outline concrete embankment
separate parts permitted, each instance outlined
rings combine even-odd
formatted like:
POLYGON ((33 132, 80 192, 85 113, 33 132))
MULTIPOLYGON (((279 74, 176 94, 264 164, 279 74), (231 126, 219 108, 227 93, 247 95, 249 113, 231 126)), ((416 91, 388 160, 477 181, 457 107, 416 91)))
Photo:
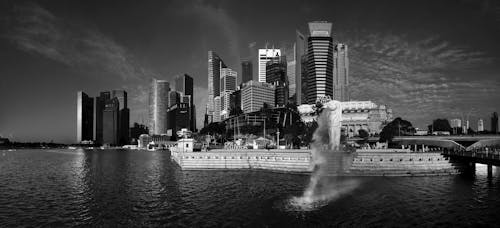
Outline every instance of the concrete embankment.
MULTIPOLYGON (((367 151, 352 153, 333 153, 325 157, 325 163, 321 165, 325 168, 324 174, 330 176, 414 176, 447 175, 458 173, 458 170, 442 155, 438 152, 426 153, 404 152, 387 150, 385 151, 367 151)), ((225 169, 258 169, 287 172, 302 173, 308 173, 313 171, 312 156, 311 150, 213 150, 206 152, 181 152, 171 151, 171 158, 184 170, 225 169)))
POLYGON ((172 159, 184 170, 209 169, 261 169, 277 171, 307 173, 312 171, 311 160, 311 154, 309 150, 211 150, 207 152, 181 152, 171 151, 172 159))

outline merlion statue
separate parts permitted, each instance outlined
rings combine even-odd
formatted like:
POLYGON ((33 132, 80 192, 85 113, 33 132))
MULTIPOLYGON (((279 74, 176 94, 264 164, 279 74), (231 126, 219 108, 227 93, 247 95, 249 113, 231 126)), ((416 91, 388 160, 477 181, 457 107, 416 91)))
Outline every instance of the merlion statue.
MULTIPOLYGON (((328 146, 328 151, 338 150, 340 145, 341 126, 342 116, 342 111, 341 102, 333 100, 328 102, 323 105, 323 110, 318 119, 318 128, 314 135, 315 143, 321 143, 321 146, 328 146)), ((320 146, 319 144, 315 146, 320 146)))

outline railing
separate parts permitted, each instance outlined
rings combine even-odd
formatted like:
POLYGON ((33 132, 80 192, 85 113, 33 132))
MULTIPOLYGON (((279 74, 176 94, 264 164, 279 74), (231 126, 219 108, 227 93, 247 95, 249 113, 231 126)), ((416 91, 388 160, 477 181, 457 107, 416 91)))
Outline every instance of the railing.
POLYGON ((469 151, 463 150, 449 150, 445 149, 444 151, 443 149, 443 154, 448 155, 466 157, 476 158, 485 159, 496 160, 500 161, 500 149, 495 149, 487 150, 481 149, 469 151))

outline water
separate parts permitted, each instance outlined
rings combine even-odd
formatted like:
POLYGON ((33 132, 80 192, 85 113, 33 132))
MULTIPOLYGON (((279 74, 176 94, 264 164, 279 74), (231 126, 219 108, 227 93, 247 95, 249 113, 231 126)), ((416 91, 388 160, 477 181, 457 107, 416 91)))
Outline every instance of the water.
POLYGON ((493 178, 487 179, 486 167, 477 165, 476 177, 466 176, 419 177, 341 178, 342 183, 357 182, 358 186, 338 194, 326 203, 312 205, 308 210, 294 206, 291 199, 302 195, 309 182, 309 176, 257 171, 180 171, 165 152, 114 150, 79 151, 71 150, 20 150, 16 151, 0 151, 0 227, 23 226, 176 226, 186 227, 213 226, 275 227, 288 226, 427 226, 494 226, 500 222, 498 211, 500 207, 500 180, 498 170, 494 169, 493 178))

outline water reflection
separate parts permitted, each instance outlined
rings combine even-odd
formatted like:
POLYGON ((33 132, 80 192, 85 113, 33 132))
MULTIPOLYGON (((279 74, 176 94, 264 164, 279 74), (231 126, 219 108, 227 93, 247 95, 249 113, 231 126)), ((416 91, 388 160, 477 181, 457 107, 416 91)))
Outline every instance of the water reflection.
POLYGON ((290 209, 289 199, 300 196, 309 179, 308 175, 295 175, 257 171, 183 171, 171 162, 169 155, 163 152, 116 150, 55 151, 21 150, 0 155, 0 227, 21 226, 177 226, 197 227, 202 226, 258 227, 267 226, 397 226, 483 226, 500 222, 494 208, 500 208, 500 181, 498 169, 494 168, 492 177, 488 179, 485 166, 477 165, 475 178, 462 175, 429 177, 399 177, 345 178, 342 182, 358 181, 362 184, 346 194, 341 194, 334 200, 313 208, 309 211, 290 209))

